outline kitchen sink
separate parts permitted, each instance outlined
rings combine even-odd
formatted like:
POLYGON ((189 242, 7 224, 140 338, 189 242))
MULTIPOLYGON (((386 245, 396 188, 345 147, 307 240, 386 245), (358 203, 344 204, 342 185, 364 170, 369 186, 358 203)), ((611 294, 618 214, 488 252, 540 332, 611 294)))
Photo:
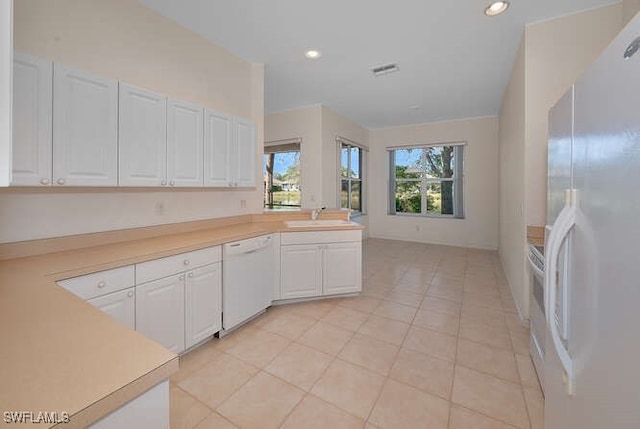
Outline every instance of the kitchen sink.
POLYGON ((347 220, 323 219, 319 220, 299 220, 285 221, 286 226, 295 228, 296 227, 319 227, 317 228, 326 227, 341 226, 345 226, 350 224, 347 220))

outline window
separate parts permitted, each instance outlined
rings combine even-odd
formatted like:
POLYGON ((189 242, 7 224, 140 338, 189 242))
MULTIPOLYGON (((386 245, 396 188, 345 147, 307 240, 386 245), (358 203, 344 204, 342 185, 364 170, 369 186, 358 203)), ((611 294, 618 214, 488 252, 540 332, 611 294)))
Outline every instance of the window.
POLYGON ((340 171, 339 175, 340 191, 340 207, 350 209, 355 212, 364 213, 363 188, 363 180, 364 150, 358 146, 347 143, 338 138, 340 150, 340 171))
POLYGON ((400 147, 389 150, 390 172, 389 195, 390 195, 389 208, 390 215, 402 214, 464 218, 463 205, 463 165, 464 145, 460 144, 418 147, 400 147))
POLYGON ((277 208, 300 207, 301 203, 300 178, 300 143, 297 138, 293 143, 274 142, 274 144, 268 143, 265 144, 263 163, 264 187, 264 207, 272 209, 277 208))

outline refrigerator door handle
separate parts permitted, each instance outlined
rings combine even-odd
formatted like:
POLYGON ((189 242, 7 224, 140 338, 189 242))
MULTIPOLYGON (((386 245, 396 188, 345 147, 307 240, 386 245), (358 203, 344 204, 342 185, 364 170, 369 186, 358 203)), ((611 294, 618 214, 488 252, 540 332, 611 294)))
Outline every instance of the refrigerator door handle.
MULTIPOLYGON (((576 189, 568 189, 566 197, 566 204, 556 219, 549 237, 548 251, 544 252, 549 256, 545 262, 545 290, 547 294, 546 300, 547 304, 547 321, 555 348, 564 370, 566 377, 565 384, 568 394, 573 395, 573 383, 574 379, 572 359, 562 341, 555 318, 556 314, 557 279, 556 274, 560 249, 564 240, 575 224, 576 214, 577 209, 576 204, 576 189)), ((568 305, 565 299, 564 305, 568 305)))

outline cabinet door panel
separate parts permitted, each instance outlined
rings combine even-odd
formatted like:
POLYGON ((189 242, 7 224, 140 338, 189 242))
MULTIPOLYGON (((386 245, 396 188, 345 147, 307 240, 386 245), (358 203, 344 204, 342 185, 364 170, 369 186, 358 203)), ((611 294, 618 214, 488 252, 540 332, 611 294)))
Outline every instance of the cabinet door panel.
POLYGON ((53 148, 53 173, 54 185, 83 186, 116 186, 118 181, 118 85, 116 80, 108 79, 55 64, 54 69, 53 148))
POLYGON ((175 100, 168 100, 167 117, 167 173, 170 186, 203 187, 203 170, 204 166, 203 157, 203 109, 197 105, 175 100))
POLYGON ((280 298, 285 299, 318 296, 322 295, 322 255, 321 251, 317 245, 292 245, 292 246, 281 246, 281 283, 280 298))
POLYGON ((186 314, 185 339, 186 343, 185 347, 189 348, 217 332, 221 330, 221 317, 222 313, 221 302, 221 288, 222 276, 221 263, 216 263, 198 269, 192 270, 187 273, 185 288, 186 314))
POLYGON ((168 349, 177 353, 181 352, 184 348, 184 274, 180 274, 136 286, 136 330, 159 343, 168 349))
POLYGON ((204 156, 205 186, 216 187, 226 187, 231 186, 230 181, 230 156, 229 152, 232 139, 232 120, 229 116, 211 111, 205 111, 205 139, 204 156))
POLYGON ((356 243, 341 243, 324 245, 323 254, 323 294, 326 295, 361 291, 362 265, 362 257, 361 242, 356 243))
POLYGON ((237 187, 253 187, 256 185, 255 176, 255 163, 256 153, 255 130, 255 125, 249 121, 241 119, 236 119, 235 124, 236 152, 235 160, 231 165, 236 173, 234 179, 237 187))
POLYGON ((99 309, 130 328, 135 330, 135 292, 133 287, 128 289, 116 292, 86 301, 99 309))
POLYGON ((163 181, 166 185, 166 162, 167 158, 166 141, 166 97, 156 93, 129 85, 120 82, 119 113, 119 185, 124 186, 162 186, 163 181))
POLYGON ((52 80, 53 66, 51 62, 43 60, 24 54, 14 53, 13 74, 13 136, 12 159, 12 178, 11 185, 34 186, 51 185, 52 156, 52 80))

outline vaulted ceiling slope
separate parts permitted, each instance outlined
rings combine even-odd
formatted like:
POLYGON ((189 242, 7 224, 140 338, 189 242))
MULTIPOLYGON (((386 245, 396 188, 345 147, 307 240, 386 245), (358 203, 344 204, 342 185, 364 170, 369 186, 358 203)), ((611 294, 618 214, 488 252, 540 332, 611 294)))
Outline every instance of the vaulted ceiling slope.
POLYGON ((615 3, 610 0, 512 0, 508 12, 496 17, 486 17, 483 12, 490 0, 321 0, 140 0, 146 5, 248 61, 265 63, 265 112, 272 113, 320 103, 366 127, 372 128, 466 118, 497 114, 525 25, 531 23, 615 3), (389 63, 398 63, 399 72, 375 77, 370 68, 389 63), (305 59, 304 51, 317 48, 323 55, 317 60, 305 59))

